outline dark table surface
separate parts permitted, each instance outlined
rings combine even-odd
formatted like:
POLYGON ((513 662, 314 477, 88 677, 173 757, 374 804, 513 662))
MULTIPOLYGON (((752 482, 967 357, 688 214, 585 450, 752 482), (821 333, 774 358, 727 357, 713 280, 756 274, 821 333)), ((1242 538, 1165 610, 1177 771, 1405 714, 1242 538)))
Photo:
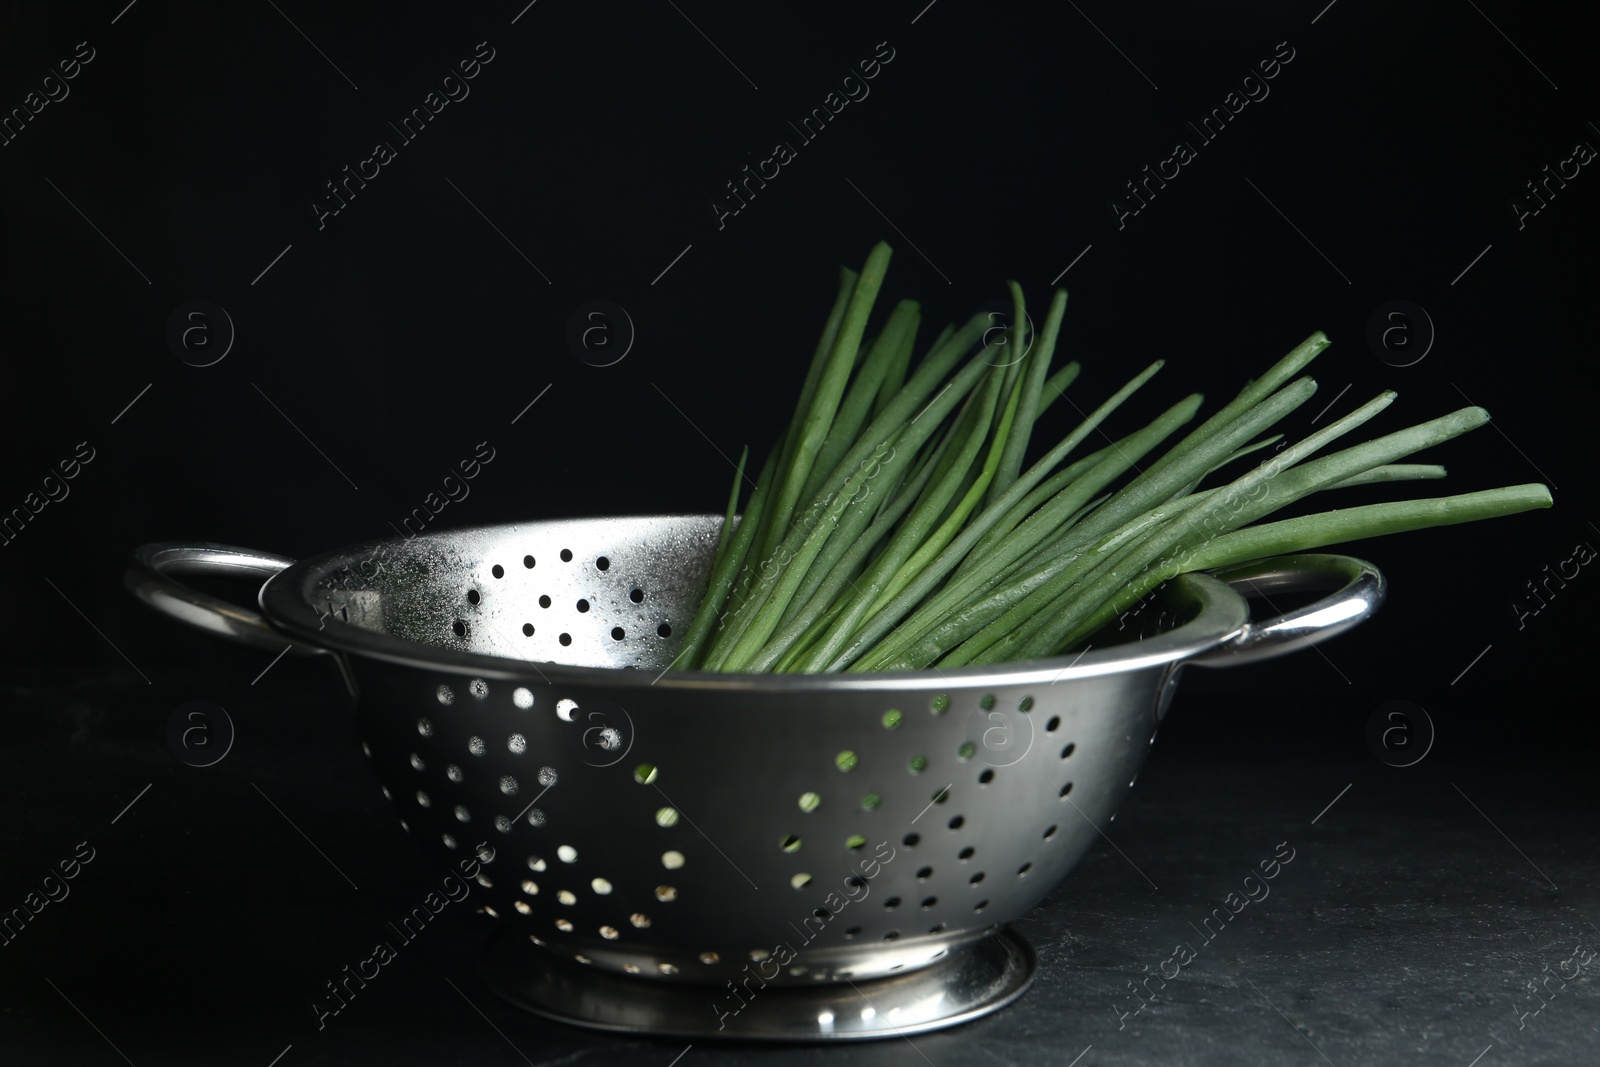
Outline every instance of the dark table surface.
POLYGON ((124 670, 12 686, 6 697, 5 818, 10 843, 0 881, 5 907, 19 905, 62 860, 89 854, 64 898, 49 904, 0 951, 0 1047, 6 1064, 543 1064, 779 1064, 1139 1064, 1582 1064, 1600 1060, 1600 960, 1585 961, 1600 946, 1596 782, 1584 759, 1506 760, 1483 744, 1440 748, 1411 768, 1386 767, 1360 744, 1334 743, 1352 729, 1289 700, 1232 688, 1231 674, 1187 679, 1149 762, 1103 843, 1018 927, 1039 954, 1037 981, 1013 1007, 955 1030, 846 1046, 757 1047, 594 1034, 541 1020, 498 999, 477 975, 486 918, 452 908, 322 1030, 308 1004, 328 976, 367 950, 387 916, 403 912, 433 879, 384 803, 341 695, 321 664, 288 664, 228 708, 239 735, 226 760, 204 770, 179 764, 162 738, 175 693, 204 689, 255 654, 229 650, 149 686, 124 670), (1208 939, 1201 924, 1263 859, 1292 852, 1269 891, 1208 939), (1193 954, 1181 971, 1171 961, 1180 944, 1193 954))

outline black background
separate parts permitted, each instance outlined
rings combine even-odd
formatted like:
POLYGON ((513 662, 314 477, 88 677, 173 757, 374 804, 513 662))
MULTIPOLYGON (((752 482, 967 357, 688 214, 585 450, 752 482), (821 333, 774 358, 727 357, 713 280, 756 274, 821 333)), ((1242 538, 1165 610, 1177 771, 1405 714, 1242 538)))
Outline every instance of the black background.
MULTIPOLYGON (((1494 423, 1425 457, 1451 468, 1441 493, 1543 480, 1554 509, 1359 545, 1392 583, 1379 617, 1323 649, 1227 673, 1190 672, 1162 745, 1167 760, 1327 758, 1382 772, 1492 783, 1502 767, 1558 783, 1593 782, 1588 567, 1520 629, 1512 601, 1583 541, 1598 544, 1591 393, 1597 204, 1588 166, 1521 228, 1510 202, 1582 140, 1594 146, 1593 13, 1559 5, 1322 3, 1197 5, 841 4, 506 3, 486 6, 119 3, 9 10, 0 44, 0 106, 9 112, 84 40, 95 58, 0 154, 6 408, 1 509, 10 511, 85 440, 96 457, 0 554, 10 731, 6 801, 18 888, 89 820, 111 813, 158 771, 193 791, 179 811, 256 804, 245 785, 265 767, 319 768, 351 744, 342 727, 253 718, 273 700, 285 715, 339 715, 320 667, 287 661, 251 687, 271 656, 227 647, 152 616, 121 588, 127 553, 147 540, 210 539, 298 556, 387 534, 485 439, 496 455, 439 527, 551 517, 720 510, 742 444, 760 458, 787 418, 843 263, 857 267, 880 237, 896 248, 883 295, 922 301, 925 337, 1020 281, 1038 313, 1055 278, 1071 292, 1061 351, 1085 368, 1070 394, 1087 409, 1154 357, 1169 361, 1132 410, 1153 411, 1198 388, 1212 409, 1315 328, 1335 343, 1312 367, 1320 391, 1284 428, 1299 436, 1330 401, 1340 414, 1387 387, 1401 398, 1362 433, 1384 432, 1478 402, 1494 423), (164 749, 165 715, 197 696, 227 705, 241 728, 236 759, 204 773, 179 766, 164 749), (1438 730, 1428 764, 1408 772, 1383 768, 1366 746, 1367 716, 1393 698, 1421 704, 1438 730), (183 363, 165 340, 173 309, 197 298, 225 307, 238 333, 227 358, 204 369, 183 363), (1421 363, 1392 367, 1365 340, 1372 311, 1397 298, 1425 307, 1438 335, 1421 363), (573 309, 595 298, 625 307, 638 337, 615 366, 592 367, 566 341, 573 309), (495 57, 410 145, 389 130, 483 40, 495 57), (895 57, 812 144, 790 128, 884 41, 895 57), (1294 57, 1212 144, 1189 129, 1282 42, 1294 57), (712 202, 780 139, 799 154, 742 212, 719 223, 712 202), (1185 139, 1199 156, 1121 228, 1111 201, 1185 139), (383 139, 398 157, 320 229, 312 203, 383 139)), ((177 941, 213 938, 148 885, 143 900, 177 941)), ((83 910, 51 935, 61 949, 121 935, 83 910)), ((20 976, 14 1002, 64 1029, 78 1020, 20 976)), ((366 782, 341 785, 322 803, 373 802, 366 782)), ((1074 413, 1058 404, 1036 441, 1064 434, 1074 413)), ((282 827, 252 807, 244 827, 282 827)), ((203 842, 224 857, 240 839, 203 842)))

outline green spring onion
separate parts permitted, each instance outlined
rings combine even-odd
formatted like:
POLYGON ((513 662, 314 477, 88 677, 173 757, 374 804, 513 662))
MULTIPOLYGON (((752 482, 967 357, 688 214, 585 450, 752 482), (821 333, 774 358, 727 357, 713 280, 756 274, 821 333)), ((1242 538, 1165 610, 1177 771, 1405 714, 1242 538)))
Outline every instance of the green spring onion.
POLYGON ((792 418, 764 464, 736 524, 748 451, 740 459, 703 599, 673 663, 678 668, 730 672, 875 671, 1018 661, 1073 651, 1174 576, 1386 534, 1514 514, 1553 503, 1545 485, 1529 484, 1427 499, 1396 500, 1259 522, 1322 490, 1444 478, 1438 464, 1397 462, 1483 425, 1489 414, 1474 406, 1320 456, 1326 446, 1359 428, 1396 399, 1387 391, 1312 434, 1292 442, 1273 430, 1312 396, 1317 384, 1300 373, 1330 342, 1316 331, 1175 444, 1165 442, 1197 415, 1204 400, 1193 394, 1114 440, 1102 429, 1163 365, 1158 360, 1121 387, 1029 466, 1023 467, 1040 419, 1080 376, 1076 360, 1053 370, 1068 295, 1056 289, 1038 336, 1030 336, 1021 286, 1009 282, 1014 316, 1002 338, 980 314, 959 328, 946 327, 914 366, 919 306, 902 300, 864 345, 891 254, 880 241, 859 274, 845 268, 792 418), (1268 458, 1211 489, 1200 486, 1240 459, 1270 447, 1268 458), (1092 435, 1110 443, 1085 456, 1073 455, 1092 435))

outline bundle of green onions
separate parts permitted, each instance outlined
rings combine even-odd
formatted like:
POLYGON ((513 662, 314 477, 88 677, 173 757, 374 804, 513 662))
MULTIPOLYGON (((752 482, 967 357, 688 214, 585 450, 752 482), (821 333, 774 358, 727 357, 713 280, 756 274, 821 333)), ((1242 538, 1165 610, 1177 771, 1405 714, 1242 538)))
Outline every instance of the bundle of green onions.
POLYGON ((1296 375, 1330 342, 1315 332, 1215 414, 1143 467, 1140 463, 1199 412, 1201 395, 1188 396, 1139 429, 1112 441, 1101 425, 1163 366, 1158 360, 1136 375, 1024 471, 1022 463, 1036 421, 1079 373, 1076 361, 1050 372, 1067 297, 1057 289, 1037 337, 1029 336, 1021 287, 1010 283, 1014 314, 1003 331, 981 313, 959 329, 946 327, 913 370, 911 364, 920 306, 901 300, 869 344, 862 340, 892 252, 879 242, 859 273, 842 268, 840 287, 787 431, 767 458, 740 517, 736 518, 748 449, 741 455, 707 589, 674 666, 720 672, 878 671, 1013 662, 1074 651, 1171 577, 1398 531, 1465 522, 1551 506, 1548 488, 1532 483, 1452 496, 1378 503, 1264 523, 1257 521, 1323 488, 1443 477, 1442 466, 1396 462, 1488 422, 1488 412, 1474 406, 1312 459, 1393 402, 1390 390, 1292 445, 1263 434, 1311 398, 1316 382, 1296 375), (1200 489, 1207 476, 1246 455, 1268 447, 1270 458, 1223 485, 1200 489), (1110 443, 1067 463, 1090 438, 1110 443))

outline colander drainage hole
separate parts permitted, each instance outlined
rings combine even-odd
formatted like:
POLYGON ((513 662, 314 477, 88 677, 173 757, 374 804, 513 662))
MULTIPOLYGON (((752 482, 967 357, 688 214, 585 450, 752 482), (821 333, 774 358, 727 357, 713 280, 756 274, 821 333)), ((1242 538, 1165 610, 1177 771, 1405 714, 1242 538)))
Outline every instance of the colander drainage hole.
POLYGON ((960 860, 965 861, 969 860, 975 853, 975 849, 970 846, 964 848, 959 852, 958 857, 960 860))
POLYGON ((610 563, 609 559, 605 556, 597 557, 596 564, 597 569, 601 571, 605 571, 609 569, 610 563))
POLYGON ((1060 717, 1053 717, 1046 723, 1046 732, 1055 732, 1060 726, 1060 717))
POLYGON ((987 769, 979 775, 978 781, 982 784, 986 785, 994 779, 995 773, 993 769, 987 769))
POLYGON ((564 646, 570 646, 572 639, 570 634, 562 633, 558 635, 558 642, 564 646))
POLYGON ((522 627, 522 632, 525 637, 530 637, 534 635, 535 631, 535 627, 530 623, 524 623, 522 627))
POLYGON ((923 867, 917 871, 916 876, 919 881, 927 881, 933 874, 933 868, 929 867, 923 867))
POLYGON ((1050 840, 1056 834, 1058 827, 1053 824, 1044 831, 1043 836, 1043 840, 1050 840))
POLYGON ((941 922, 928 929, 930 934, 935 934, 943 932, 947 929, 947 923, 941 922))
POLYGON ((633 588, 630 592, 629 597, 632 602, 636 604, 642 602, 645 594, 641 588, 633 588))
POLYGON ((1018 870, 1018 877, 1026 876, 1033 866, 1031 862, 1023 864, 1018 870))
POLYGON ((497 579, 503 578, 505 573, 504 569, 501 565, 497 564, 491 568, 492 576, 497 579))
POLYGON ((802 844, 802 839, 794 835, 787 835, 780 843, 780 848, 787 853, 792 853, 798 851, 802 844))
POLYGON ((882 938, 885 941, 893 941, 898 939, 900 935, 899 930, 890 930, 885 933, 882 938))
POLYGON ((989 902, 986 900, 979 902, 974 908, 974 913, 980 913, 988 906, 989 902))
POLYGON ((671 637, 672 631, 671 626, 667 623, 663 623, 658 626, 657 631, 659 637, 666 638, 671 637))
POLYGON ((902 902, 899 897, 890 897, 885 901, 883 906, 887 910, 892 910, 898 908, 902 902))
POLYGON ((843 936, 847 939, 853 939, 860 935, 862 931, 862 927, 858 926, 851 926, 845 930, 843 936))
POLYGON ((476 605, 481 602, 481 597, 476 589, 469 589, 466 595, 467 600, 471 604, 476 605))
POLYGON ((579 599, 576 604, 577 609, 580 613, 584 613, 588 612, 590 607, 589 602, 585 599, 579 599))
POLYGON ((1066 799, 1072 790, 1073 786, 1073 783, 1069 781, 1059 789, 1059 795, 1062 799, 1066 799))
POLYGON ((952 830, 959 830, 964 824, 964 817, 960 815, 956 815, 950 819, 947 825, 952 830))
POLYGON ((626 635, 625 629, 619 626, 613 628, 611 631, 611 637, 615 640, 620 641, 624 639, 626 635))
POLYGON ((464 620, 456 619, 452 626, 452 630, 457 637, 465 637, 466 633, 466 625, 464 620))
POLYGON ((905 835, 902 840, 904 845, 908 847, 914 847, 920 842, 920 835, 914 832, 905 835))
POLYGON ((1060 758, 1064 760, 1072 756, 1075 751, 1075 743, 1068 743, 1061 751, 1060 758))
POLYGON ((548 609, 551 605, 552 601, 548 595, 541 595, 538 602, 541 608, 548 609))
POLYGON ((925 910, 929 910, 936 906, 938 902, 937 897, 930 896, 921 902, 921 907, 925 910))
POLYGON ((524 568, 531 569, 535 566, 535 558, 531 555, 525 555, 523 559, 524 568))
POLYGON ((565 548, 560 551, 560 557, 563 562, 570 562, 572 558, 572 554, 570 550, 565 548))
POLYGON ((969 884, 975 886, 984 881, 985 876, 984 872, 979 871, 969 879, 969 884))

